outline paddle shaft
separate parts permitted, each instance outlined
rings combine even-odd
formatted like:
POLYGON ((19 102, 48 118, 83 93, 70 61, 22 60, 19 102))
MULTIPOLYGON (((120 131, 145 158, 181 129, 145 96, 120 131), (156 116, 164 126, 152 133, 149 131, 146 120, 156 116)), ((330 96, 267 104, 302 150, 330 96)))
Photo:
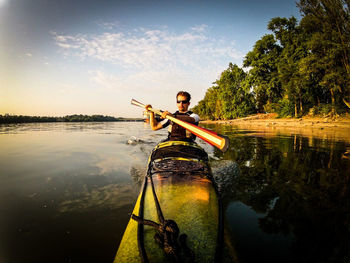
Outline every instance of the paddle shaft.
MULTIPOLYGON (((190 123, 181 120, 169 115, 168 114, 165 118, 181 126, 195 135, 223 151, 227 151, 229 144, 229 139, 225 136, 219 135, 214 132, 211 131, 190 123)), ((133 99, 132 98, 131 104, 137 106, 144 108, 147 106, 143 104, 133 99)), ((155 109, 149 107, 147 110, 154 112, 155 114, 162 115, 162 111, 155 109)))

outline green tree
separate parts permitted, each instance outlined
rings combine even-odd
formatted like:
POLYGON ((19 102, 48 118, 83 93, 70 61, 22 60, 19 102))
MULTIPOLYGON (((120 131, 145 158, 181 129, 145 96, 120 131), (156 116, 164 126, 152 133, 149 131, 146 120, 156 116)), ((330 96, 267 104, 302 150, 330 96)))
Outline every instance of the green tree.
POLYGON ((236 65, 230 63, 228 69, 222 72, 220 78, 214 83, 215 85, 208 89, 203 100, 200 101, 192 110, 197 113, 203 118, 214 120, 223 119, 230 119, 239 117, 243 117, 255 112, 255 103, 253 95, 250 91, 250 87, 245 80, 246 80, 246 73, 236 65))
POLYGON ((245 83, 246 74, 243 70, 236 65, 230 63, 228 69, 222 72, 220 79, 215 82, 219 88, 219 97, 222 102, 223 118, 226 119, 231 119, 239 117, 243 117, 255 112, 254 102, 254 98, 250 92, 250 87, 245 83))
POLYGON ((309 100, 306 92, 309 83, 308 72, 302 71, 306 68, 301 67, 302 59, 307 56, 307 50, 305 42, 307 38, 302 29, 297 25, 297 21, 293 16, 289 19, 285 18, 276 17, 269 22, 268 27, 275 35, 281 46, 282 50, 280 56, 280 58, 277 63, 279 78, 282 84, 283 91, 288 98, 294 105, 294 116, 298 117, 298 107, 301 115, 303 112, 303 102, 309 100))
POLYGON ((278 44, 274 36, 270 34, 264 36, 256 42, 252 51, 248 52, 243 63, 243 67, 250 67, 249 73, 247 77, 247 81, 253 89, 256 97, 257 108, 259 112, 265 112, 264 106, 267 104, 271 104, 276 102, 282 98, 282 89, 280 80, 278 76, 277 63, 280 57, 282 49, 278 44))
POLYGON ((203 100, 199 101, 199 102, 196 106, 191 109, 202 117, 201 118, 213 120, 223 119, 222 106, 222 102, 219 98, 219 88, 216 86, 212 86, 212 87, 208 89, 203 100))
POLYGON ((228 69, 223 72, 220 77, 207 92, 204 98, 194 109, 203 116, 212 119, 227 119, 245 116, 256 108, 258 112, 276 112, 282 115, 302 116, 310 108, 318 109, 318 112, 329 113, 331 108, 334 115, 339 110, 345 110, 347 105, 350 109, 350 0, 300 0, 298 5, 303 16, 299 24, 296 18, 272 18, 267 27, 273 33, 264 36, 254 44, 253 50, 247 53, 242 65, 249 70, 248 74, 235 65, 230 64, 228 69))
POLYGON ((331 98, 333 114, 335 110, 336 101, 342 101, 346 106, 350 108, 350 56, 350 13, 349 9, 350 5, 350 0, 300 0, 298 4, 300 10, 304 16, 305 24, 309 23, 308 27, 312 36, 309 42, 310 53, 309 64, 314 63, 313 69, 323 76, 320 84, 323 88, 328 90, 331 98))

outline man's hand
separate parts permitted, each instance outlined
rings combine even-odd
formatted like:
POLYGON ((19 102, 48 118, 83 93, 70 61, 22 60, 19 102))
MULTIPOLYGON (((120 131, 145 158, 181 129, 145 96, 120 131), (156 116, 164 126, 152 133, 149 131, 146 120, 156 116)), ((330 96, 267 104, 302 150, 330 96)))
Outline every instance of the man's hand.
POLYGON ((161 118, 164 119, 165 119, 167 115, 172 116, 173 116, 170 112, 166 111, 164 111, 163 113, 162 111, 161 118))
POLYGON ((151 108, 153 107, 149 104, 148 103, 145 107, 145 108, 148 112, 150 107, 151 108))

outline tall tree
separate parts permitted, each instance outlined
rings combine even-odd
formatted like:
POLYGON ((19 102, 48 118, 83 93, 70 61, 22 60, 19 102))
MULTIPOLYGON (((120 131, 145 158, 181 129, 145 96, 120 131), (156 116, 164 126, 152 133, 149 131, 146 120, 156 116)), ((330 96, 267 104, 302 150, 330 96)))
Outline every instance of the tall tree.
POLYGON ((304 17, 308 22, 313 21, 317 27, 313 26, 313 37, 310 43, 310 52, 318 57, 318 67, 319 71, 323 71, 323 77, 321 83, 322 87, 328 87, 331 97, 333 108, 333 112, 337 96, 341 100, 350 108, 350 33, 350 0, 300 0, 298 5, 304 17))
POLYGON ((245 67, 250 67, 247 81, 251 84, 256 96, 257 107, 259 112, 265 112, 264 105, 276 102, 282 97, 282 89, 280 80, 278 77, 277 63, 280 57, 282 50, 273 35, 269 34, 264 36, 256 42, 252 51, 248 52, 244 60, 243 65, 245 67))
POLYGON ((277 64, 279 76, 284 91, 290 101, 294 103, 294 115, 298 117, 298 107, 302 115, 303 111, 303 102, 308 100, 305 95, 308 87, 307 74, 300 65, 302 59, 307 56, 307 50, 305 42, 306 36, 297 24, 297 20, 293 17, 289 18, 290 19, 277 17, 269 21, 268 27, 275 35, 282 47, 280 58, 277 64))
POLYGON ((220 79, 216 81, 220 91, 219 96, 222 102, 223 118, 226 119, 230 119, 239 117, 243 117, 254 112, 254 100, 252 95, 250 92, 250 87, 245 84, 246 73, 240 68, 236 65, 230 63, 228 69, 222 72, 220 79))
POLYGON ((207 119, 214 120, 222 119, 223 117, 222 102, 219 97, 220 97, 219 92, 219 87, 217 86, 212 86, 212 87, 208 89, 206 93, 204 98, 194 107, 191 109, 195 112, 201 116, 201 118, 207 119))
POLYGON ((229 119, 246 116, 255 112, 255 103, 254 98, 250 90, 250 86, 245 83, 246 73, 236 65, 230 63, 228 69, 222 72, 220 78, 214 83, 215 85, 208 89, 203 100, 200 101, 192 110, 197 113, 203 118, 214 120, 221 119, 229 119))

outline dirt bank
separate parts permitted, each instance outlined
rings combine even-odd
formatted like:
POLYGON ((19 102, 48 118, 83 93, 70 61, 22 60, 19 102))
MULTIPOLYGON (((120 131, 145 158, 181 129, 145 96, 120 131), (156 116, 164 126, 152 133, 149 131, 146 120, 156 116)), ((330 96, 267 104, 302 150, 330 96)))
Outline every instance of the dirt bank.
POLYGON ((350 115, 335 118, 325 117, 314 117, 292 118, 279 118, 274 114, 259 114, 244 118, 222 121, 201 121, 201 123, 207 123, 231 125, 244 130, 252 130, 266 135, 279 133, 288 135, 295 134, 299 134, 305 136, 312 136, 330 139, 350 141, 350 115))

